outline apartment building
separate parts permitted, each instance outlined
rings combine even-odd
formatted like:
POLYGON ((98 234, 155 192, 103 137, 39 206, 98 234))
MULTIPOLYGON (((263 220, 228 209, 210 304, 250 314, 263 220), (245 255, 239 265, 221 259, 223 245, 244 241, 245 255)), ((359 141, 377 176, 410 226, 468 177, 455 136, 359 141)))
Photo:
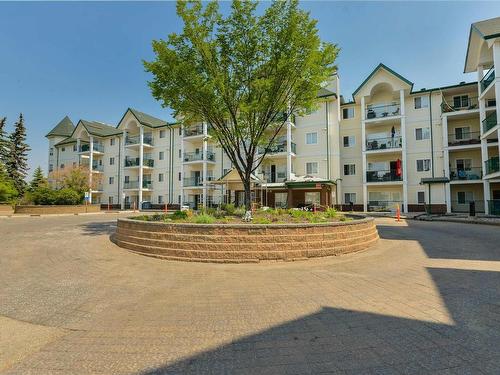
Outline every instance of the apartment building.
MULTIPOLYGON (((470 202, 474 202, 476 211, 491 214, 500 214, 499 127, 496 114, 498 109, 496 97, 500 92, 500 73, 494 69, 495 63, 500 63, 500 17, 472 24, 464 72, 477 72, 477 81, 447 86, 415 90, 412 81, 383 64, 379 64, 361 83, 349 101, 345 100, 340 89, 340 78, 336 74, 318 93, 318 107, 313 113, 288 118, 274 145, 269 149, 253 180, 253 199, 263 205, 297 207, 310 204, 335 205, 366 211, 394 210, 397 206, 404 212, 424 211, 426 205, 439 212, 468 212, 470 202)), ((211 135, 209 123, 188 124, 170 123, 129 108, 116 126, 81 119, 75 127, 67 116, 49 133, 49 171, 56 172, 69 166, 87 165, 92 186, 91 202, 140 207, 141 202, 183 204, 198 207, 228 202, 243 203, 243 193, 241 184, 227 157, 211 135)))

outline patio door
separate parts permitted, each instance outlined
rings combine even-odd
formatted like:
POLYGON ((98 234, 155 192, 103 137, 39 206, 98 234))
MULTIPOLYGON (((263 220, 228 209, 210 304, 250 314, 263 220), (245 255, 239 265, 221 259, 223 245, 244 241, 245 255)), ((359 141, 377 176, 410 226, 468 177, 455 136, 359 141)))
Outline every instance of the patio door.
POLYGON ((271 165, 271 183, 275 183, 276 181, 276 165, 271 165))

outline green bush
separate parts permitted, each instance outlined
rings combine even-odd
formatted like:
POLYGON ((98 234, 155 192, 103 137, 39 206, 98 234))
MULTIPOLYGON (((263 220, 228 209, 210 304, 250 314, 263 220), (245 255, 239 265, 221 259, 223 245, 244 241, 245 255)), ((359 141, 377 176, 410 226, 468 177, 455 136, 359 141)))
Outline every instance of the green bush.
POLYGON ((174 212, 171 217, 173 221, 174 220, 184 220, 188 218, 188 214, 187 211, 183 211, 177 210, 179 211, 174 212))
POLYGON ((234 204, 228 203, 230 204, 223 204, 221 205, 221 209, 227 213, 229 215, 234 215, 235 213, 236 208, 235 208, 234 204))
POLYGON ((258 224, 270 224, 272 221, 266 217, 257 217, 253 219, 253 223, 258 224))
POLYGON ((69 188, 63 188, 63 189, 56 191, 54 199, 54 204, 59 205, 76 205, 82 203, 82 199, 80 194, 74 190, 69 188))
POLYGON ((234 215, 242 217, 245 215, 246 211, 245 207, 244 206, 240 206, 234 210, 234 215))
POLYGON ((51 205, 55 204, 57 191, 54 190, 48 187, 40 187, 42 188, 35 189, 32 193, 28 194, 27 199, 31 201, 30 203, 37 205, 51 205))
POLYGON ((215 222, 215 218, 214 217, 204 213, 202 214, 201 214, 194 216, 194 220, 193 221, 198 224, 210 224, 215 222))
POLYGON ((328 207, 324 213, 327 218, 335 218, 337 216, 337 212, 334 208, 328 207))

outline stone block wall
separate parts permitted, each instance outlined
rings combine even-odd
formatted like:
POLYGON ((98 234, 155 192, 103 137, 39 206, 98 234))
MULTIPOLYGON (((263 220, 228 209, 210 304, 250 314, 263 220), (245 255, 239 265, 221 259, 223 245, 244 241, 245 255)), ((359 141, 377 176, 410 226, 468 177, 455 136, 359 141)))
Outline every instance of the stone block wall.
POLYGON ((90 205, 21 205, 15 206, 15 213, 18 214, 40 215, 51 214, 68 214, 91 213, 100 212, 101 209, 99 204, 94 204, 90 205))

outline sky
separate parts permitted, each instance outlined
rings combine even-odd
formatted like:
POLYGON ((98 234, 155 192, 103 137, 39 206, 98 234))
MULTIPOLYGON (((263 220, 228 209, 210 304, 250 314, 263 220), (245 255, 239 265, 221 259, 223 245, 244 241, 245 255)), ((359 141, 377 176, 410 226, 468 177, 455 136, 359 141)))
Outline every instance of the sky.
MULTIPOLYGON (((0 2, 0 117, 7 116, 9 132, 21 112, 24 116, 28 134, 28 142, 32 149, 29 156, 30 174, 39 164, 46 172, 48 148, 45 134, 67 114, 75 124, 80 119, 94 120, 116 125, 128 107, 171 121, 171 111, 162 107, 152 96, 147 85, 150 75, 144 71, 142 60, 153 60, 151 40, 166 38, 169 33, 181 31, 182 25, 175 13, 175 2, 0 2)), ((352 93, 380 62, 385 64, 414 83, 416 89, 443 86, 474 80, 476 76, 463 73, 470 23, 500 15, 500 2, 349 2, 301 1, 301 8, 310 11, 312 17, 318 20, 318 28, 322 40, 336 43, 341 49, 337 60, 342 95, 349 100, 352 93)), ((221 8, 228 9, 228 3, 223 3, 221 8)), ((263 2, 260 9, 267 5, 263 2)))

